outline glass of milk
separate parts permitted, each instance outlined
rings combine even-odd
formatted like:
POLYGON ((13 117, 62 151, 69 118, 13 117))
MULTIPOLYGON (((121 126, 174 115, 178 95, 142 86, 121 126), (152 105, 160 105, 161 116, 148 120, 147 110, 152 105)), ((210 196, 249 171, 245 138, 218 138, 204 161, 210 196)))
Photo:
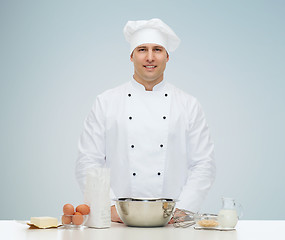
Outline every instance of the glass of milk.
POLYGON ((242 214, 242 208, 241 204, 237 204, 234 199, 230 198, 227 198, 223 197, 222 200, 222 208, 219 212, 218 216, 218 220, 220 227, 225 228, 234 228, 242 214), (237 213, 237 208, 239 208, 240 212, 240 213, 239 217, 237 213))

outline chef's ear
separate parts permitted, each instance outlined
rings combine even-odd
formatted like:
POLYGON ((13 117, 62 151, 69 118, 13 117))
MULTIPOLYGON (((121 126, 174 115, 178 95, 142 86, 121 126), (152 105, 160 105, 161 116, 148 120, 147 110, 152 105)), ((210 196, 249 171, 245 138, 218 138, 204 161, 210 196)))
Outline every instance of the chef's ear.
POLYGON ((169 55, 167 51, 166 50, 167 58, 167 63, 169 60, 169 55))
POLYGON ((133 51, 130 56, 130 59, 133 63, 133 51))

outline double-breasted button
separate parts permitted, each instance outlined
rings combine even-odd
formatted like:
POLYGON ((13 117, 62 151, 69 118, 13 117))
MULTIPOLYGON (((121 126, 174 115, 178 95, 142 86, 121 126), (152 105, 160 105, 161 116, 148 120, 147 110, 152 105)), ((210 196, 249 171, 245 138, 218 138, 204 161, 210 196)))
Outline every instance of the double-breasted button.
POLYGON ((136 176, 136 173, 134 171, 133 176, 136 176))
POLYGON ((131 94, 129 92, 128 97, 131 97, 131 94))
POLYGON ((159 173, 158 171, 157 175, 161 175, 160 171, 159 173))
POLYGON ((166 119, 166 116, 163 116, 163 119, 166 119))
POLYGON ((169 94, 165 93, 165 97, 169 96, 167 95, 169 94))
POLYGON ((134 145, 131 145, 131 148, 134 148, 134 145))
POLYGON ((161 144, 160 147, 163 148, 163 144, 161 144))
POLYGON ((129 116, 129 120, 132 120, 132 118, 133 117, 129 116))

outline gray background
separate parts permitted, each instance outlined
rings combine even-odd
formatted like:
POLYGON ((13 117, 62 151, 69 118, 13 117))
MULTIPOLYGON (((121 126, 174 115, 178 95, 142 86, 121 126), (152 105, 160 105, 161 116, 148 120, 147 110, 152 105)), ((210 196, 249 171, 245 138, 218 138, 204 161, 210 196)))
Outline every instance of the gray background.
POLYGON ((203 206, 202 212, 217 212, 221 206, 221 196, 231 196, 244 205, 244 219, 284 219, 285 209, 284 179, 285 153, 284 140, 285 126, 284 96, 285 52, 284 15, 285 5, 284 1, 243 0, 239 1, 216 0, 192 1, 42 1, 1 0, 0 5, 0 107, 1 111, 0 128, 0 155, 1 159, 0 186, 1 193, 0 204, 1 208, 0 219, 28 219, 32 216, 60 216, 62 205, 68 202, 76 205, 84 201, 74 176, 74 168, 77 155, 77 142, 83 126, 83 122, 98 94, 107 89, 114 87, 131 79, 133 70, 132 64, 129 60, 129 49, 121 31, 128 20, 138 20, 158 17, 170 25, 182 40, 180 47, 170 57, 165 76, 167 80, 198 98, 204 108, 215 144, 217 167, 217 178, 203 206))

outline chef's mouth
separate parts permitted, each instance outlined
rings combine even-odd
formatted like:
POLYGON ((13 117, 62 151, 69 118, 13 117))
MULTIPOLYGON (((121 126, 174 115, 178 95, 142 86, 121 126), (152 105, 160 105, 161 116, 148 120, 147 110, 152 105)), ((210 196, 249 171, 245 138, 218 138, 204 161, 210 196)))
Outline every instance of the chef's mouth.
POLYGON ((157 67, 156 65, 144 65, 143 64, 144 68, 149 69, 153 69, 157 67))

